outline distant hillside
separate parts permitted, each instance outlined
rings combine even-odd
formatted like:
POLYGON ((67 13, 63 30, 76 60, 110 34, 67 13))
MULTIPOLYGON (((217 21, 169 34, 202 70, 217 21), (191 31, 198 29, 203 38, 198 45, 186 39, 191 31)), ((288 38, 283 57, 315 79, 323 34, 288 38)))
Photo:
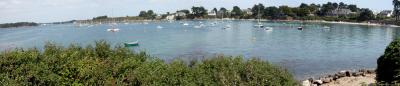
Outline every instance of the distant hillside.
POLYGON ((0 24, 0 28, 5 28, 16 27, 29 26, 38 26, 38 24, 33 22, 19 22, 15 23, 10 23, 0 24))

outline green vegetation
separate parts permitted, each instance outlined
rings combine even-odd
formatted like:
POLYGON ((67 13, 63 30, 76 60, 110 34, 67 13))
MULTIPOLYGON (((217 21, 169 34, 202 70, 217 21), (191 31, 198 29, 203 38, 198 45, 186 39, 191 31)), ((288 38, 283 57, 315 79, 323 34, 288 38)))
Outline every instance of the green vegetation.
POLYGON ((0 28, 5 28, 16 27, 29 26, 38 26, 38 24, 33 22, 19 22, 15 23, 10 23, 0 24, 0 28))
MULTIPOLYGON (((188 10, 176 11, 179 12, 184 12, 186 16, 179 16, 175 19, 183 19, 212 18, 225 18, 248 19, 257 19, 260 17, 264 19, 279 20, 290 20, 294 19, 299 20, 318 20, 337 21, 360 22, 369 21, 373 20, 374 21, 383 20, 388 18, 375 17, 371 10, 367 8, 358 8, 357 5, 350 4, 346 4, 342 2, 338 3, 332 2, 328 2, 325 4, 308 4, 302 3, 297 7, 281 6, 277 7, 273 6, 267 7, 260 3, 255 5, 251 8, 246 9, 242 9, 237 6, 233 6, 232 10, 229 10, 223 7, 221 7, 218 11, 217 7, 210 10, 211 13, 216 13, 216 15, 208 15, 207 9, 201 6, 197 7, 192 7, 191 12, 188 10)), ((147 12, 141 11, 139 16, 142 16, 147 12)), ((171 13, 166 13, 169 14, 171 13)))
POLYGON ((143 85, 147 86, 168 85, 177 85, 190 86, 199 85, 203 86, 216 85, 233 86, 231 85, 258 86, 290 86, 297 85, 291 74, 284 70, 267 62, 257 59, 253 59, 245 60, 241 57, 219 56, 199 61, 186 62, 179 60, 175 60, 170 63, 166 63, 162 60, 149 56, 145 52, 135 53, 126 48, 119 46, 112 48, 109 44, 104 41, 97 41, 94 46, 89 45, 85 47, 81 47, 75 44, 72 44, 68 47, 59 46, 53 43, 45 44, 43 52, 35 48, 25 49, 17 49, 0 53, 0 85, 8 86, 31 85, 48 85, 52 86, 67 85, 83 86, 84 85, 143 85))
POLYGON ((200 6, 201 7, 194 7, 194 6, 190 9, 192 9, 192 11, 194 18, 202 18, 202 17, 207 15, 207 11, 204 7, 200 6))
POLYGON ((400 58, 400 39, 397 39, 395 40, 389 44, 389 45, 385 50, 384 55, 380 56, 377 62, 378 66, 376 72, 377 70, 377 75, 376 80, 381 83, 399 83, 400 79, 400 58))
POLYGON ((93 18, 93 20, 106 19, 109 17, 105 15, 106 16, 100 16, 93 18))
POLYGON ((146 19, 155 19, 157 15, 157 14, 154 13, 153 10, 148 10, 147 12, 145 11, 140 11, 139 16, 140 17, 142 17, 146 19))

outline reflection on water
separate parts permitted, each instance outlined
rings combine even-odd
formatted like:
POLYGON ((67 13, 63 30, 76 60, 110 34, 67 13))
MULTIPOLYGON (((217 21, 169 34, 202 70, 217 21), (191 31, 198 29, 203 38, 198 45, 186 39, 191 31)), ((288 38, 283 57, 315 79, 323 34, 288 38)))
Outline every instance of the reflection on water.
POLYGON ((10 47, 32 47, 37 46, 42 47, 46 41, 50 41, 62 44, 66 46, 70 43, 78 43, 84 45, 93 43, 94 40, 106 40, 115 45, 127 42, 139 40, 141 44, 134 50, 146 51, 152 55, 157 56, 166 60, 171 60, 175 58, 179 58, 185 60, 202 59, 216 54, 235 55, 242 55, 247 58, 256 57, 273 62, 287 68, 295 74, 297 78, 301 78, 319 75, 325 73, 331 73, 339 70, 348 69, 371 68, 376 67, 376 59, 383 53, 385 48, 391 40, 398 36, 400 32, 398 28, 335 24, 319 23, 293 22, 264 22, 265 26, 273 28, 273 31, 268 31, 253 28, 253 25, 257 23, 253 21, 202 21, 202 24, 198 21, 186 21, 189 25, 185 26, 180 23, 181 21, 175 22, 149 22, 149 24, 132 23, 128 24, 120 24, 116 27, 121 30, 118 32, 106 32, 110 26, 106 24, 100 25, 78 26, 71 24, 16 28, 0 29, 0 49, 5 50, 10 47), (232 29, 223 29, 224 26, 230 24, 232 29), (304 30, 297 30, 298 26, 302 26, 304 30), (159 26, 164 28, 156 28, 159 26))

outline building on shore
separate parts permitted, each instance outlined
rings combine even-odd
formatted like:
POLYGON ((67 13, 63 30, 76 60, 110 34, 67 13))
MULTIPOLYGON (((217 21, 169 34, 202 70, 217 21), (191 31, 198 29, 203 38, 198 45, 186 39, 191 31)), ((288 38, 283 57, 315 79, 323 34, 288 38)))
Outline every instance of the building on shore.
POLYGON ((351 14, 356 14, 356 12, 352 12, 350 9, 342 8, 338 8, 334 10, 333 10, 328 13, 328 16, 347 16, 351 14))
POLYGON ((209 13, 208 11, 208 16, 211 17, 216 17, 217 15, 218 14, 214 11, 210 11, 209 13))
POLYGON ((393 15, 393 11, 391 10, 384 10, 380 12, 376 15, 378 16, 383 17, 391 17, 393 15))
POLYGON ((186 17, 187 14, 184 12, 179 11, 175 13, 175 16, 180 17, 186 17))
POLYGON ((169 14, 171 15, 167 15, 165 19, 168 20, 175 20, 175 15, 173 14, 169 14))
POLYGON ((253 14, 251 10, 251 8, 246 8, 248 9, 244 9, 242 10, 245 15, 252 15, 253 14))

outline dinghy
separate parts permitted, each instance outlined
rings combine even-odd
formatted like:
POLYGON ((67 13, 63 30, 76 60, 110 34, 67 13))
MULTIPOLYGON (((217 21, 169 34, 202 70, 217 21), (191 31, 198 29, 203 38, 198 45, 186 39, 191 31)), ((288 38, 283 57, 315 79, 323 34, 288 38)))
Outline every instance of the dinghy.
POLYGON ((182 24, 185 26, 186 26, 190 25, 187 23, 182 24))
POLYGON ((156 27, 159 29, 161 29, 165 27, 159 26, 156 27))
POLYGON ((139 42, 137 41, 133 42, 130 42, 124 43, 125 47, 136 46, 140 45, 139 44, 139 42))
POLYGON ((300 30, 303 30, 303 27, 299 27, 296 29, 300 30))
POLYGON ((226 25, 222 28, 225 29, 231 29, 231 25, 226 25))

